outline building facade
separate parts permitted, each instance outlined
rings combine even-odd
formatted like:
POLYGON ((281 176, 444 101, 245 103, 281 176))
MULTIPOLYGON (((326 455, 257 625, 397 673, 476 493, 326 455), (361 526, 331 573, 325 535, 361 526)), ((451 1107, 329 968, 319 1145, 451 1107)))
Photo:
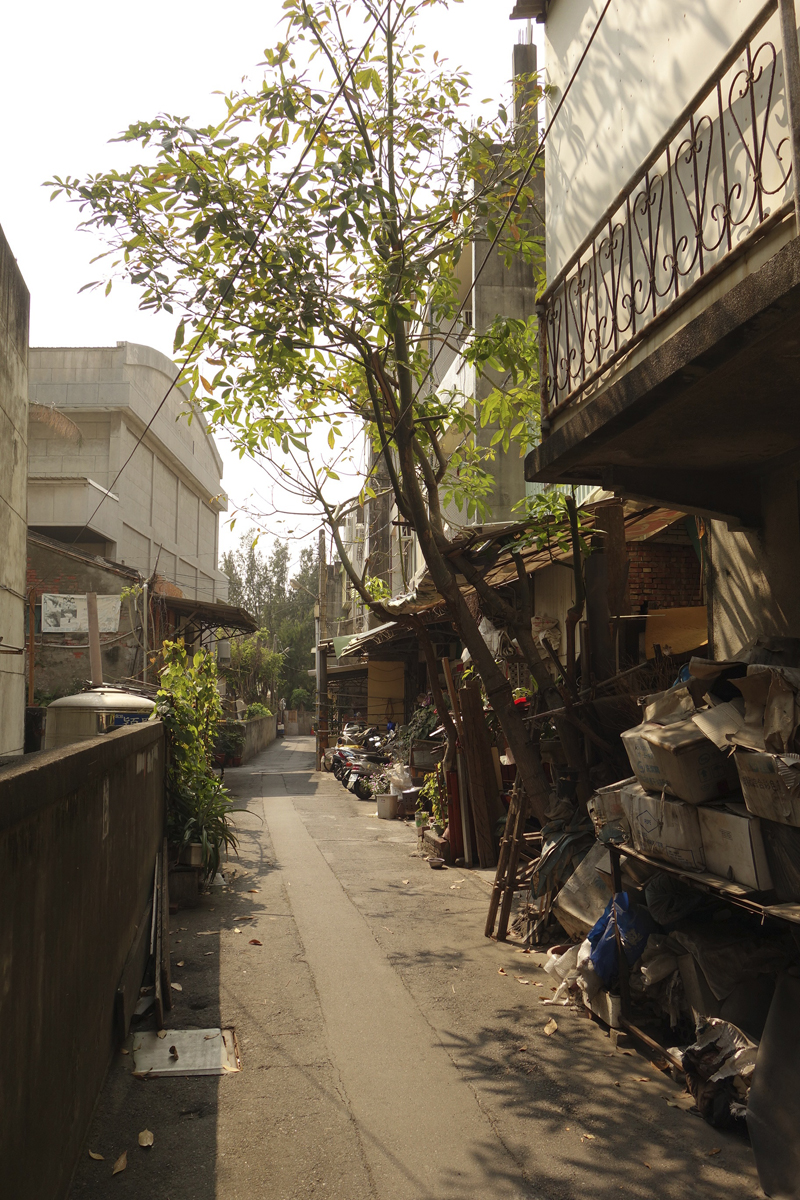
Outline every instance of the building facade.
POLYGON ((544 15, 549 111, 562 97, 596 26, 596 33, 553 127, 546 152, 547 286, 539 300, 543 440, 525 462, 529 481, 600 485, 615 495, 683 510, 701 518, 710 646, 715 655, 729 656, 758 638, 800 635, 800 593, 796 585, 800 535, 800 351, 800 251, 797 186, 800 60, 794 5, 746 0, 709 0, 688 7, 663 0, 614 0, 599 25, 599 1, 555 0, 540 6, 544 15))
POLYGON ((217 567, 219 514, 228 508, 222 485, 222 461, 202 415, 192 410, 186 392, 175 387, 161 410, 154 416, 177 371, 170 359, 149 347, 122 341, 115 347, 83 348, 35 348, 31 350, 28 485, 29 524, 32 530, 139 571, 145 579, 155 572, 179 588, 184 596, 212 602, 227 599, 227 578, 217 567), (115 477, 132 452, 132 458, 116 482, 115 477))
POLYGON ((7 241, 0 229, 0 756, 22 754, 24 742, 25 696, 25 612, 27 432, 29 293, 7 241))

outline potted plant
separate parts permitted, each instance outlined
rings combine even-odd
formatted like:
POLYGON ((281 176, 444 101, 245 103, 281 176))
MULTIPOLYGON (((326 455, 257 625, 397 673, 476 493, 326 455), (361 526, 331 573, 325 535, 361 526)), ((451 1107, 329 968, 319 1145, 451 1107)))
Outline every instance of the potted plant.
POLYGON ((237 767, 241 765, 243 751, 246 737, 244 725, 241 721, 228 720, 218 723, 214 759, 216 765, 237 767))

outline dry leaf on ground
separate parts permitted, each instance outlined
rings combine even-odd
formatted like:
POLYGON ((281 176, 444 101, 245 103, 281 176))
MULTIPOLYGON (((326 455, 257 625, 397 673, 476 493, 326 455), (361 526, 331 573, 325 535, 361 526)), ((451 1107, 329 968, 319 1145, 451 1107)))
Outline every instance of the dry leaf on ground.
POLYGON ((157 1032, 157 1034, 158 1038, 162 1039, 166 1037, 166 1029, 162 1029, 157 1032))
POLYGON ((501 967, 498 971, 498 974, 502 975, 506 975, 507 973, 505 969, 501 967))
POLYGON ((405 885, 409 884, 410 881, 407 879, 405 879, 401 882, 405 885))
POLYGON ((250 889, 248 889, 248 892, 251 893, 258 894, 260 889, 254 888, 250 889))
POLYGON ((521 984, 526 985, 530 984, 531 980, 521 977, 516 977, 517 981, 521 984))
POLYGON ((114 1164, 112 1171, 112 1176, 126 1169, 127 1165, 127 1151, 124 1151, 114 1164))
POLYGON ((235 934, 239 934, 242 932, 240 928, 236 927, 232 930, 235 934))
POLYGON ((250 945, 257 946, 262 946, 263 944, 260 940, 256 939, 250 939, 248 944, 250 945))
POLYGON ((180 960, 182 961, 178 961, 176 965, 179 967, 183 967, 185 964, 185 960, 180 960))
POLYGON ((557 1023, 555 1019, 551 1018, 544 1027, 543 1031, 546 1035, 550 1036, 557 1031, 558 1027, 557 1023))
POLYGON ((182 993, 182 985, 173 981, 171 984, 172 989, 182 993))
POLYGON ((138 1138, 138 1142, 141 1147, 146 1148, 152 1147, 154 1143, 154 1136, 152 1132, 146 1129, 139 1133, 138 1138))
POLYGON ((721 1147, 711 1149, 708 1153, 708 1156, 713 1156, 717 1155, 721 1153, 721 1147))
POLYGON ((125 1048, 121 1048, 120 1053, 123 1055, 127 1055, 129 1054, 129 1050, 125 1048))
POLYGON ((581 1137, 581 1141, 590 1140, 595 1140, 595 1135, 588 1133, 584 1133, 581 1137))
POLYGON ((96 1161, 105 1161, 104 1156, 98 1153, 89 1150, 88 1152, 90 1158, 96 1161))

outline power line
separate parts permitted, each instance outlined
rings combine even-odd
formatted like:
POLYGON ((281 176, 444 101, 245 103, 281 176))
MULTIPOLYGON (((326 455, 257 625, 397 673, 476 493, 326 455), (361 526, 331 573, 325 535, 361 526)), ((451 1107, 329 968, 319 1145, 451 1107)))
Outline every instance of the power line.
MULTIPOLYGON (((228 281, 216 304, 195 338, 187 354, 186 363, 190 362, 205 333, 214 321, 249 256, 259 242, 278 207, 282 202, 299 170, 338 101, 391 5, 392 0, 388 0, 365 42, 344 76, 325 111, 315 127, 300 156, 252 241, 248 245, 233 274, 228 281)), ((172 381, 164 396, 107 490, 111 492, 183 374, 181 369, 172 381)), ((89 527, 107 496, 103 496, 83 527, 71 544, 75 544, 89 527)))

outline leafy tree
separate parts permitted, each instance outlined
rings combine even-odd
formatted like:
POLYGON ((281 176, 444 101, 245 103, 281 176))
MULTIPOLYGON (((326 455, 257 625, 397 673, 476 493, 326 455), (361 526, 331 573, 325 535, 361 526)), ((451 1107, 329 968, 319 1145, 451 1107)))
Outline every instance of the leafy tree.
MULTIPOLYGON (((297 570, 292 578, 300 586, 292 587, 289 547, 287 543, 275 538, 268 555, 259 550, 256 534, 252 530, 242 533, 237 548, 223 555, 222 568, 230 579, 229 602, 246 608, 262 626, 260 632, 249 638, 235 639, 231 644, 232 661, 229 673, 241 697, 249 700, 257 697, 256 685, 260 682, 277 699, 277 689, 282 688, 288 694, 298 686, 308 692, 310 681, 307 672, 313 661, 312 654, 315 643, 314 604, 318 586, 318 561, 315 552, 308 547, 300 551, 297 570)), ((309 703, 313 707, 313 697, 307 696, 309 703)))
MULTIPOLYGON (((353 442, 362 427, 373 447, 372 465, 353 503, 374 499, 385 478, 398 514, 415 532, 433 582, 470 653, 511 746, 534 809, 543 816, 550 788, 502 670, 495 661, 461 592, 461 576, 477 589, 483 610, 515 637, 541 687, 551 689, 550 677, 531 635, 531 595, 521 559, 517 595, 488 586, 479 565, 457 542, 458 526, 468 514, 486 515, 496 445, 527 444, 536 425, 537 385, 533 328, 501 316, 472 340, 462 338, 457 270, 460 258, 493 237, 509 263, 516 254, 540 268, 542 241, 535 234, 532 148, 536 126, 523 120, 512 130, 502 104, 494 117, 470 117, 468 78, 416 43, 416 15, 439 0, 285 0, 287 38, 265 52, 264 82, 229 94, 219 124, 201 129, 167 114, 133 124, 120 139, 148 150, 142 162, 127 170, 53 182, 86 213, 82 224, 106 237, 110 259, 106 288, 120 275, 142 288, 142 306, 179 315, 175 345, 197 402, 302 505, 313 505, 330 530, 361 600, 385 619, 388 613, 349 558, 339 530, 343 506, 332 501, 329 487, 355 468, 353 442), (486 401, 439 396, 431 383, 431 333, 435 345, 455 344, 493 384, 486 401)), ((401 617, 418 631, 451 744, 455 733, 438 688, 438 668, 421 622, 401 617)), ((534 113, 542 91, 527 86, 525 100, 534 113)))

